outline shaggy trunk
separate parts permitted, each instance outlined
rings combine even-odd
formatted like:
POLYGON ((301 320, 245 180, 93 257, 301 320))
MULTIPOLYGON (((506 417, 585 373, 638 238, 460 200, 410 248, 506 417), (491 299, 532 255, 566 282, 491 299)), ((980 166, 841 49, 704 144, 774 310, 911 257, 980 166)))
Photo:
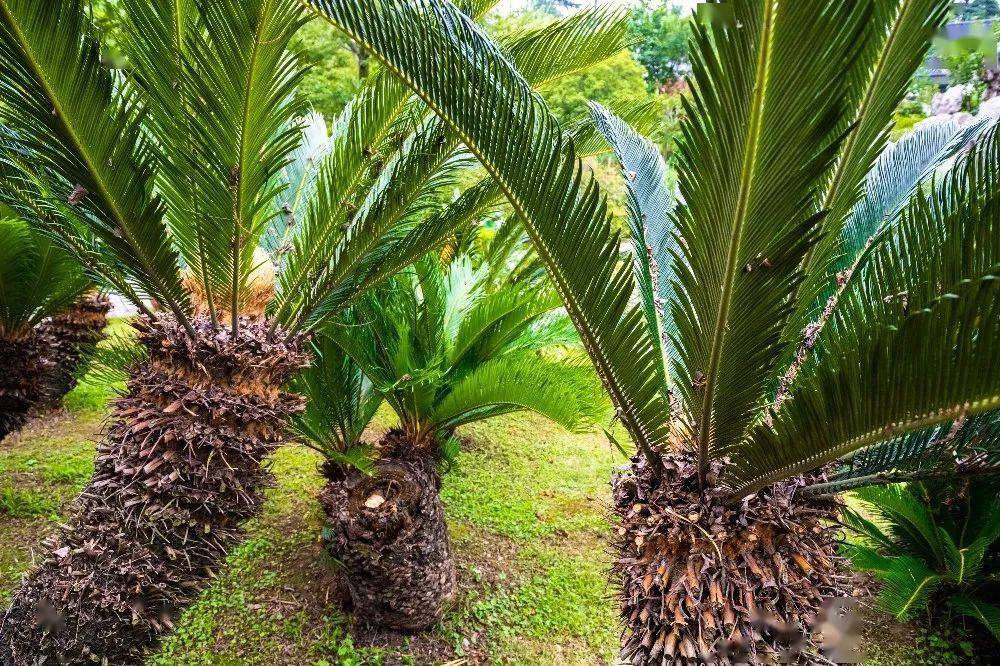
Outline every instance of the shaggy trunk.
POLYGON ((52 317, 38 326, 38 333, 45 347, 47 358, 53 364, 44 378, 43 407, 54 408, 59 406, 64 396, 75 387, 78 377, 78 366, 82 357, 102 339, 111 305, 107 297, 94 292, 83 296, 66 311, 52 317))
POLYGON ((15 338, 0 338, 0 361, 4 370, 0 373, 0 442, 10 434, 19 431, 28 419, 30 411, 42 397, 42 384, 41 379, 46 373, 50 365, 41 353, 42 346, 37 336, 29 331, 26 335, 15 338))
POLYGON ((274 479, 263 461, 279 445, 287 418, 302 407, 300 399, 280 392, 281 385, 307 361, 297 340, 291 344, 267 342, 265 322, 246 320, 236 340, 226 331, 214 332, 205 320, 196 321, 197 340, 192 341, 177 322, 165 317, 160 321, 139 320, 139 339, 149 352, 149 359, 133 370, 126 394, 116 402, 107 434, 98 448, 94 476, 74 506, 70 522, 46 542, 47 556, 25 579, 0 623, 0 665, 79 663, 138 664, 215 573, 230 549, 243 538, 242 524, 259 513, 264 491, 274 479))
POLYGON ((426 629, 438 622, 454 597, 456 586, 456 571, 440 496, 440 478, 433 457, 413 449, 401 431, 390 431, 382 441, 380 458, 371 477, 353 469, 339 475, 328 465, 327 472, 331 479, 321 498, 330 522, 324 535, 329 554, 343 565, 357 618, 373 626, 409 631, 426 629))
MULTIPOLYGON (((622 608, 624 624, 621 658, 631 664, 692 663, 698 660, 720 660, 724 663, 766 663, 770 657, 781 663, 795 663, 797 649, 811 649, 810 629, 826 601, 848 596, 851 588, 836 552, 835 523, 840 507, 836 502, 798 497, 797 490, 807 483, 801 478, 780 483, 732 506, 723 503, 721 488, 699 493, 695 456, 687 453, 666 456, 662 479, 658 481, 644 458, 637 459, 613 480, 614 510, 621 523, 618 532, 615 572, 622 584, 622 608)), ((715 463, 708 476, 710 487, 717 482, 722 463, 715 463)))

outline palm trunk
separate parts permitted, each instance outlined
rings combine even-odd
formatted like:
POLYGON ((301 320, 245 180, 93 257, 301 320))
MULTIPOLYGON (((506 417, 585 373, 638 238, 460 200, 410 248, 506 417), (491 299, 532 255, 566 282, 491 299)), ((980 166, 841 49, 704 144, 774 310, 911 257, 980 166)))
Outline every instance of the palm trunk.
POLYGON ((624 664, 719 663, 765 663, 782 653, 791 660, 779 663, 797 663, 796 649, 815 649, 808 632, 826 600, 849 596, 849 589, 833 536, 840 507, 835 501, 801 497, 796 492, 807 483, 803 478, 788 480, 731 506, 723 503, 724 489, 716 487, 722 463, 714 463, 708 475, 709 487, 705 494, 699 491, 695 456, 687 453, 666 456, 659 481, 641 456, 613 480, 614 510, 621 523, 615 545, 618 556, 614 571, 622 585, 622 609, 624 624, 621 657, 624 664))
POLYGON ((194 322, 198 338, 192 341, 177 322, 166 317, 159 321, 141 320, 136 327, 150 357, 133 371, 126 394, 116 402, 108 431, 98 449, 94 476, 74 506, 71 521, 46 542, 47 557, 25 579, 0 623, 0 661, 4 666, 43 663, 138 664, 220 567, 228 551, 243 538, 242 525, 258 513, 273 477, 263 462, 279 445, 287 418, 302 406, 299 398, 280 392, 281 385, 307 361, 298 343, 267 342, 265 322, 246 320, 237 339, 231 339, 227 331, 215 332, 205 320, 194 322))
POLYGON ((440 477, 433 457, 412 448, 401 431, 390 431, 382 441, 381 455, 372 476, 354 470, 335 475, 328 467, 329 483, 321 498, 329 520, 329 528, 324 532, 328 553, 344 567, 357 619, 374 626, 406 631, 417 631, 431 627, 441 619, 456 592, 456 571, 440 496, 440 477))
POLYGON ((0 442, 9 435, 20 430, 28 420, 31 409, 35 406, 42 396, 42 384, 41 379, 47 372, 49 365, 42 355, 40 341, 32 330, 26 334, 15 338, 0 338, 0 359, 3 369, 0 373, 0 442))
POLYGON ((83 296, 66 311, 54 316, 39 326, 38 333, 46 349, 46 355, 51 364, 51 368, 44 378, 43 395, 43 406, 49 408, 59 407, 64 396, 75 387, 78 377, 78 366, 84 354, 102 339, 111 303, 108 298, 95 292, 83 296))

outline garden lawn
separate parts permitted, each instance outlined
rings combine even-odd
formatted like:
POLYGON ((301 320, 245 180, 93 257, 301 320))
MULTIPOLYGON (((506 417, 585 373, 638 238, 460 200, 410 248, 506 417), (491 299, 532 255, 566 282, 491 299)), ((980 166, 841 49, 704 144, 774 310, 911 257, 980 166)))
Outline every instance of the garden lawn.
MULTIPOLYGON (((323 523, 316 497, 322 485, 316 453, 293 444, 277 452, 272 463, 279 482, 270 492, 263 516, 249 526, 247 540, 233 552, 216 582, 189 608, 148 665, 203 665, 284 664, 323 666, 366 664, 612 664, 618 637, 614 591, 608 582, 607 518, 608 482, 613 466, 623 461, 602 435, 571 435, 533 415, 512 415, 461 430, 462 452, 444 478, 443 493, 459 566, 460 599, 441 625, 427 633, 409 637, 354 628, 341 608, 347 593, 319 541, 323 523)), ((52 530, 91 474, 95 439, 99 436, 111 389, 84 385, 68 396, 65 411, 35 419, 24 431, 0 444, 0 608, 7 602, 21 575, 44 552, 43 537, 52 530)), ((930 660, 940 651, 926 641, 916 645, 910 628, 884 631, 888 621, 879 617, 871 664, 962 663, 930 660)), ((368 436, 374 439, 393 423, 388 411, 381 412, 368 436)))

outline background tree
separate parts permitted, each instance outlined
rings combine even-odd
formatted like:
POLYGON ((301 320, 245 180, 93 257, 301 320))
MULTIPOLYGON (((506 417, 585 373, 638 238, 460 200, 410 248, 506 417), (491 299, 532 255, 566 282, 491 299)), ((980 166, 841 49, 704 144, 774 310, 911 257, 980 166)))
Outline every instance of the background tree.
POLYGON ((952 10, 954 18, 958 20, 980 20, 1000 17, 1000 4, 995 0, 956 0, 952 10))
POLYGON ((666 0, 646 0, 632 9, 631 29, 637 41, 634 51, 636 59, 648 72, 647 82, 651 90, 655 90, 667 84, 675 83, 683 77, 689 67, 688 58, 688 45, 690 37, 690 30, 688 18, 682 14, 681 9, 666 0))
POLYGON ((530 0, 530 6, 535 10, 553 15, 557 15, 567 10, 572 10, 577 8, 581 5, 581 0, 530 0))

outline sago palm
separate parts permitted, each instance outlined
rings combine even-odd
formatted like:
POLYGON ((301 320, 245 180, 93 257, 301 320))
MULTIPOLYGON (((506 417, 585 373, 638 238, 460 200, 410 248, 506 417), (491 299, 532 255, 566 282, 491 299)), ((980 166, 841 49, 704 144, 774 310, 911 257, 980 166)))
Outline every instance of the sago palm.
POLYGON ((61 316, 88 285, 79 264, 49 240, 20 220, 0 219, 0 356, 3 360, 4 371, 0 377, 0 441, 23 426, 32 408, 37 406, 46 396, 46 379, 63 370, 55 365, 65 359, 52 359, 50 352, 51 339, 40 329, 49 317, 61 316))
MULTIPOLYGON (((420 257, 502 197, 492 181, 480 182, 449 202, 438 195, 466 161, 459 137, 386 71, 374 72, 334 125, 331 137, 302 136, 307 101, 295 92, 304 70, 295 55, 294 35, 307 16, 295 0, 122 0, 123 25, 118 37, 128 65, 120 71, 107 71, 83 0, 0 0, 0 115, 3 201, 66 248, 100 287, 120 293, 139 309, 138 338, 146 353, 130 367, 126 393, 115 403, 106 436, 99 446, 94 476, 76 504, 68 524, 47 542, 47 555, 27 576, 0 622, 0 661, 21 664, 48 660, 136 663, 212 576, 248 519, 258 513, 272 476, 262 461, 280 444, 288 419, 302 408, 302 400, 281 387, 309 362, 302 338, 380 282, 420 257)), ((626 26, 619 16, 590 11, 509 43, 507 53, 540 83, 622 50, 626 26)), ((489 0, 469 0, 462 7, 476 18, 495 4, 489 0)), ((580 128, 581 136, 594 138, 593 125, 580 128)))
MULTIPOLYGON (((344 435, 358 433, 364 419, 344 418, 337 420, 357 426, 336 428, 338 445, 325 469, 328 483, 322 498, 330 523, 325 533, 329 554, 345 567, 356 617, 370 624, 407 630, 425 629, 438 621, 455 594, 456 572, 441 501, 439 466, 455 454, 457 427, 520 410, 532 410, 573 431, 593 426, 609 413, 586 358, 552 358, 541 351, 554 345, 579 344, 571 324, 556 311, 561 303, 550 287, 507 281, 493 284, 488 263, 474 269, 468 256, 459 256, 445 269, 436 255, 430 255, 357 304, 349 320, 328 327, 326 334, 371 382, 371 391, 385 399, 399 418, 400 426, 389 431, 376 446, 373 470, 337 464, 356 445, 344 435)), ((346 379, 352 387, 368 394, 340 353, 328 348, 317 359, 313 373, 327 380, 346 379)), ((337 391, 328 395, 313 393, 305 417, 344 411, 330 400, 342 401, 337 391)), ((372 415, 369 399, 352 400, 362 417, 372 415)))
POLYGON ((694 18, 691 86, 679 150, 680 201, 674 206, 661 178, 662 164, 648 145, 606 117, 632 189, 634 265, 621 264, 601 193, 580 164, 572 143, 501 50, 445 0, 375 0, 360 7, 345 0, 311 0, 313 5, 428 101, 494 177, 526 227, 640 455, 615 479, 615 508, 621 519, 618 570, 623 586, 623 658, 637 664, 708 658, 727 650, 731 660, 779 649, 811 620, 825 598, 845 594, 828 521, 836 515, 836 503, 804 492, 827 463, 948 423, 959 423, 1000 406, 1000 301, 996 131, 987 131, 953 160, 950 173, 924 184, 876 223, 873 236, 857 244, 845 237, 868 174, 885 147, 894 108, 948 10, 947 0, 738 0, 708 4, 694 18))

